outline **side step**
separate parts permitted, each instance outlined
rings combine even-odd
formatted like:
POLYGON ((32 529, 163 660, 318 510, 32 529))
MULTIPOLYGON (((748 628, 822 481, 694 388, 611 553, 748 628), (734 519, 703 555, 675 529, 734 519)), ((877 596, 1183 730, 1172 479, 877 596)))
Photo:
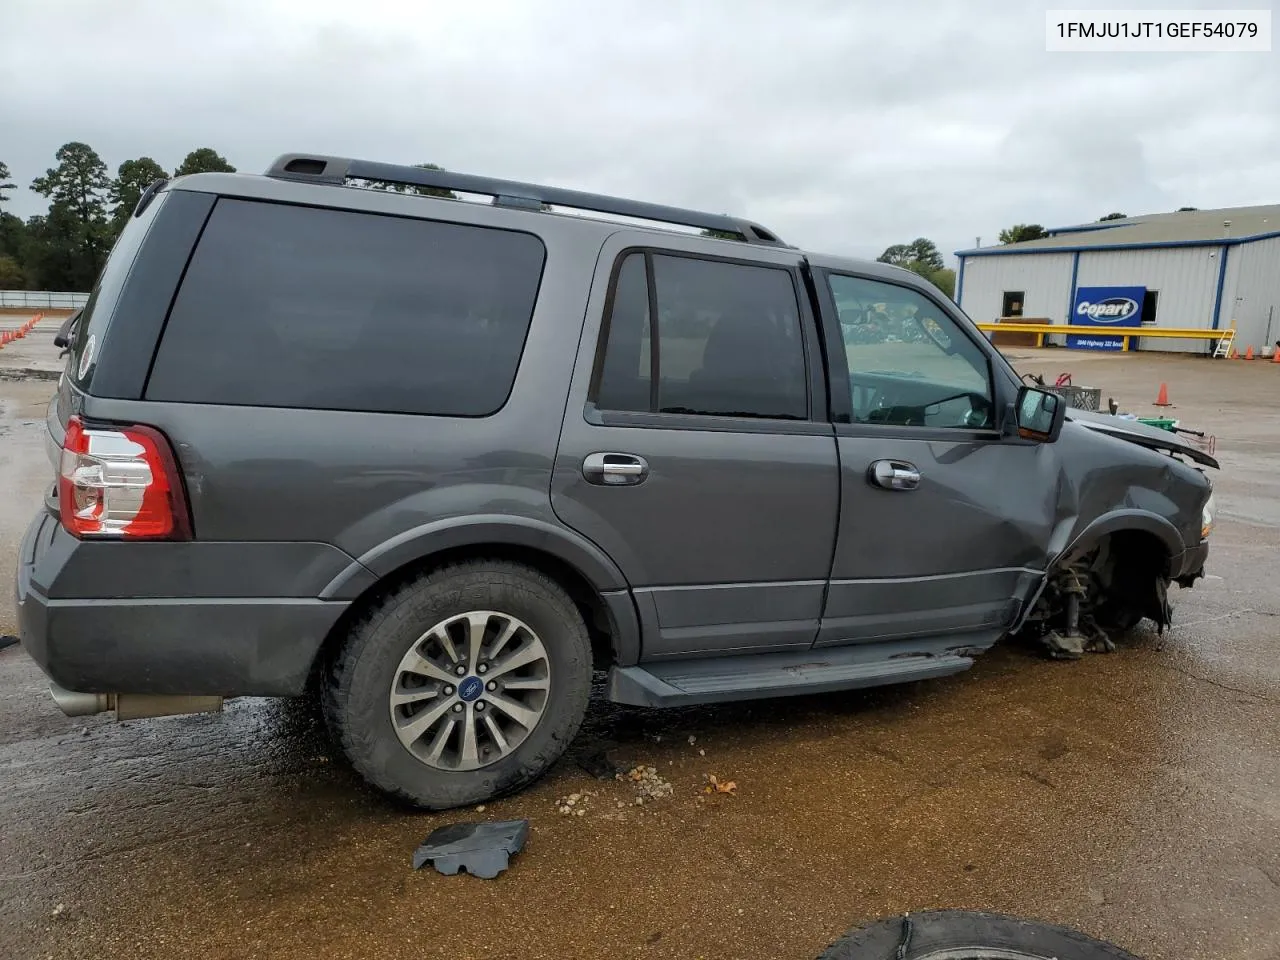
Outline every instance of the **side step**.
POLYGON ((975 663, 969 653, 984 649, 996 640, 994 635, 976 640, 971 637, 854 645, 791 652, 663 661, 610 669, 606 693, 613 702, 644 707, 669 707, 838 691, 935 678, 963 672, 975 663))

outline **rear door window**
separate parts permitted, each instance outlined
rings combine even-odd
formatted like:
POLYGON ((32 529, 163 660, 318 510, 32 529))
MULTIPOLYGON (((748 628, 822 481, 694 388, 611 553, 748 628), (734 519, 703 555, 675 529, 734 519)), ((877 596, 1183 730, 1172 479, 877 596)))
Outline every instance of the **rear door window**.
POLYGON ((146 391, 149 400, 477 417, 491 415, 504 405, 513 385, 533 313, 545 257, 543 242, 532 234, 460 224, 220 198, 200 240, 168 320, 146 391))
POLYGON ((603 410, 749 418, 805 420, 809 414, 806 366, 798 300, 792 274, 787 269, 668 254, 632 252, 622 261, 615 280, 594 401, 603 410))

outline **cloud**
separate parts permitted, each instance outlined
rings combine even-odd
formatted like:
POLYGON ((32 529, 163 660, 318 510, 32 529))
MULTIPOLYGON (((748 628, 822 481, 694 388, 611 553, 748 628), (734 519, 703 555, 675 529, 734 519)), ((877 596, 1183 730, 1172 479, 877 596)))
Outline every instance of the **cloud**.
MULTIPOLYGON (((810 249, 873 257, 889 244, 927 235, 948 253, 1015 222, 1074 223, 1118 209, 1127 213, 1278 201, 1280 157, 1279 67, 1271 55, 1063 55, 1044 52, 1044 3, 989 2, 889 4, 831 0, 751 0, 422 2, 307 0, 204 0, 199 4, 130 0, 8 0, 0 51, 4 72, 0 155, 23 186, 46 169, 57 147, 72 138, 91 143, 111 166, 144 154, 172 169, 190 149, 209 144, 243 170, 260 171, 278 153, 310 150, 405 162, 434 161, 451 169, 607 192, 749 216, 810 249)), ((19 190, 9 207, 23 216, 40 210, 41 198, 19 190)))

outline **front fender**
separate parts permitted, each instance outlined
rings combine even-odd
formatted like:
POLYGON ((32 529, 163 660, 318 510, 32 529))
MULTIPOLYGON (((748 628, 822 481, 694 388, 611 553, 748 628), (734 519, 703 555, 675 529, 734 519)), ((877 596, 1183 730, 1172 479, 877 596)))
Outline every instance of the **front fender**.
MULTIPOLYGON (((1177 530, 1171 522, 1161 516, 1139 509, 1123 508, 1110 511, 1097 517, 1080 530, 1063 546, 1051 545, 1045 572, 1036 583, 1035 588, 1023 604, 1019 615, 1010 630, 1015 633, 1022 629, 1048 583, 1051 575, 1063 565, 1087 553, 1109 535, 1124 531, 1140 531, 1154 536, 1166 548, 1171 564, 1180 562, 1186 550, 1177 530)), ((1063 540, 1070 535, 1070 527, 1060 526, 1063 540)))
POLYGON ((1077 533, 1067 545, 1051 554, 1047 568, 1051 570, 1097 546, 1106 536, 1122 531, 1139 531, 1151 534, 1162 543, 1171 558, 1178 558, 1186 548, 1176 527, 1167 519, 1151 512, 1132 508, 1121 508, 1098 516, 1077 533))

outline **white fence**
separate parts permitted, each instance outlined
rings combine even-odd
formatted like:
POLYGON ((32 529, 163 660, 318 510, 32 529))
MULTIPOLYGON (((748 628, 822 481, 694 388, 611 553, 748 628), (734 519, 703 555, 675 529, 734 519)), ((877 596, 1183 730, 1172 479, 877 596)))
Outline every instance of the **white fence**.
POLYGON ((85 293, 16 290, 0 290, 0 308, 22 308, 35 310, 44 309, 77 309, 83 307, 87 301, 89 294, 85 293))

